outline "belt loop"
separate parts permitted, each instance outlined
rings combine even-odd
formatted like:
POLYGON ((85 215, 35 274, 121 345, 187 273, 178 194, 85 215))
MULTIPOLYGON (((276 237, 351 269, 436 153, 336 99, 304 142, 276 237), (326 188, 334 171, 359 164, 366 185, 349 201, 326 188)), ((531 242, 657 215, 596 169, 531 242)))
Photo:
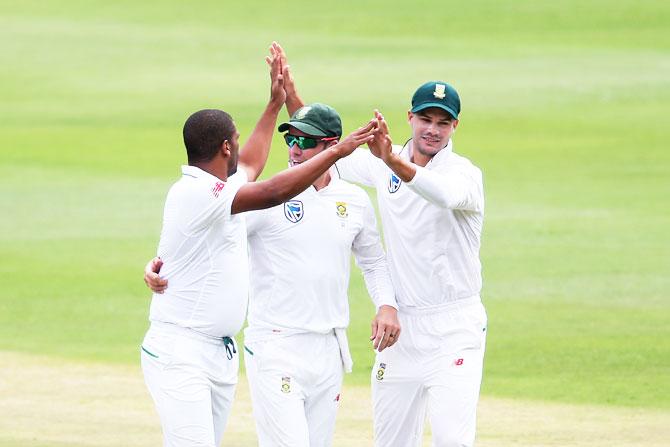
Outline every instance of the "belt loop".
POLYGON ((227 337, 223 337, 224 346, 226 350, 227 359, 232 360, 234 352, 235 353, 237 353, 234 342, 231 338, 226 336, 227 337), (231 351, 231 347, 232 345, 232 349, 231 351))

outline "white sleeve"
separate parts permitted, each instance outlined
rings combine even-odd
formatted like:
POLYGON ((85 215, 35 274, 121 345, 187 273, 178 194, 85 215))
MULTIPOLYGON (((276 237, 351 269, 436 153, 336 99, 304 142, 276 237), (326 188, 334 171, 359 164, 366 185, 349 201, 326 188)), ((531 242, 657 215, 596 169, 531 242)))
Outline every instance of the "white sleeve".
POLYGON ((443 208, 463 210, 477 212, 483 212, 484 204, 482 177, 481 171, 473 165, 459 165, 442 172, 425 168, 420 166, 416 166, 416 174, 412 180, 405 183, 411 190, 430 202, 443 208))
POLYGON ((344 180, 369 186, 374 186, 374 181, 372 169, 372 165, 377 159, 371 154, 369 150, 358 148, 350 155, 339 160, 335 164, 335 168, 341 178, 344 180))
MULTIPOLYGON (((236 194, 243 185, 247 183, 247 175, 245 170, 239 169, 235 174, 229 177, 226 182, 218 181, 212 181, 210 187, 200 195, 204 209, 197 211, 187 224, 187 228, 192 232, 198 232, 212 224, 212 222, 223 219, 229 218, 231 214, 232 203, 236 194)), ((193 203, 192 206, 198 206, 198 203, 193 203)))
POLYGON ((368 292, 377 309, 383 305, 389 305, 397 309, 398 307, 395 299, 395 295, 387 265, 386 257, 377 228, 377 223, 372 205, 366 193, 363 225, 361 230, 354 239, 352 246, 352 250, 357 264, 362 271, 368 292))

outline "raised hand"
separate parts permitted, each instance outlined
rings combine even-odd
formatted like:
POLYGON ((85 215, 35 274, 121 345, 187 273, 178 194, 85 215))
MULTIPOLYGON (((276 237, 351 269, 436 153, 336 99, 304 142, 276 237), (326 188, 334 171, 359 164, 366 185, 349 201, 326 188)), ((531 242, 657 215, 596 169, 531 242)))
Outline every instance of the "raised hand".
POLYGON ((298 109, 304 105, 304 101, 298 95, 292 72, 288 63, 286 53, 281 45, 277 44, 272 47, 271 52, 274 51, 274 55, 280 59, 281 63, 284 89, 287 95, 285 102, 290 117, 293 113, 298 109))
POLYGON ((368 122, 365 126, 359 128, 355 131, 351 133, 337 143, 336 145, 332 146, 332 149, 336 151, 340 157, 344 157, 350 154, 358 147, 363 144, 370 143, 378 130, 378 121, 373 119, 368 122))
POLYGON ((284 88, 284 79, 282 61, 282 52, 281 48, 277 42, 273 42, 269 49, 270 55, 266 57, 266 61, 270 68, 271 90, 271 102, 283 105, 286 100, 286 92, 284 88))
POLYGON ((383 116, 378 110, 374 110, 374 119, 377 123, 378 130, 375 134, 373 139, 368 143, 371 153, 382 160, 386 160, 392 153, 392 140, 389 134, 389 130, 388 125, 383 116))

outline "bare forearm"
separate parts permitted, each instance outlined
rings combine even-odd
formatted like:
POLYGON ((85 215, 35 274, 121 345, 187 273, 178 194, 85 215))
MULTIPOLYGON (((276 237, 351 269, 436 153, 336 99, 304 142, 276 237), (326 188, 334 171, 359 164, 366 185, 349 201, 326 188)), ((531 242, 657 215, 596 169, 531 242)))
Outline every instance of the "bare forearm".
POLYGON ((306 189, 330 167, 340 156, 336 149, 329 148, 306 162, 283 171, 267 180, 245 185, 238 192, 233 202, 232 209, 233 214, 246 211, 269 208, 280 204, 290 199, 306 189))
POLYGON ((291 116, 300 108, 304 105, 304 101, 300 98, 296 91, 292 91, 292 92, 287 94, 286 106, 289 116, 291 116))
POLYGON ((412 180, 416 173, 416 168, 414 164, 404 159, 393 153, 390 153, 389 155, 383 158, 384 163, 404 182, 408 182, 412 180))
POLYGON ((239 163, 245 166, 249 174, 249 180, 253 181, 259 176, 263 169, 267 160, 278 115, 283 104, 271 100, 266 107, 250 136, 240 153, 239 159, 239 163))

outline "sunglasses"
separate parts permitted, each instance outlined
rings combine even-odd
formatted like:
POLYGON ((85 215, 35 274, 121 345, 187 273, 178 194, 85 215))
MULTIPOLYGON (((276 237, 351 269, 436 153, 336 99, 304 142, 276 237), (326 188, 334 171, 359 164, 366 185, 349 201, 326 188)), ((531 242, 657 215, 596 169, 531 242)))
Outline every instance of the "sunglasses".
POLYGON ((284 136, 285 141, 289 148, 296 145, 302 150, 315 148, 320 142, 327 141, 331 141, 339 139, 339 137, 316 138, 303 136, 299 136, 291 135, 287 133, 284 136))

